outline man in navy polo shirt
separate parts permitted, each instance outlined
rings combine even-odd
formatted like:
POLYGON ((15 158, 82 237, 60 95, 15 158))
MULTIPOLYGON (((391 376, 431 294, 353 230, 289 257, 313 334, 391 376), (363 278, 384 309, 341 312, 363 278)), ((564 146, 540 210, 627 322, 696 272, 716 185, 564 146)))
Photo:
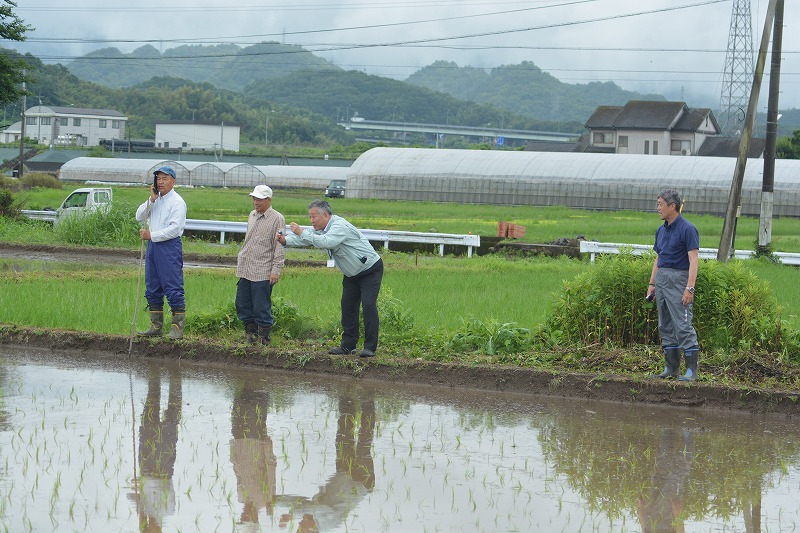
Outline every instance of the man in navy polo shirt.
POLYGON ((665 369, 657 378, 678 377, 680 369, 680 350, 683 349, 686 366, 686 375, 679 377, 680 381, 692 381, 697 378, 699 349, 696 331, 692 325, 695 284, 698 270, 699 234, 695 226, 681 216, 682 202, 678 190, 666 189, 658 195, 657 210, 664 224, 658 228, 653 249, 657 254, 653 266, 647 293, 648 300, 655 297, 658 314, 658 324, 665 360, 665 369))

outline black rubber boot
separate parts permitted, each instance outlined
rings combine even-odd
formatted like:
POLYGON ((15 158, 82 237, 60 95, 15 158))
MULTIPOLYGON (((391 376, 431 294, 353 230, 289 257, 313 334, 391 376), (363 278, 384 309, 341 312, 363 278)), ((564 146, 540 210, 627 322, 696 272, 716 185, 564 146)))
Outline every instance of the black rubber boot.
POLYGON ((680 381, 693 381, 697 379, 698 375, 698 370, 699 348, 692 348, 684 350, 684 357, 686 364, 686 374, 679 378, 680 381))
POLYGON ((148 337, 162 336, 163 332, 163 324, 164 320, 163 313, 163 309, 155 309, 151 308, 149 311, 151 325, 149 330, 137 333, 136 335, 148 337))
POLYGON ((254 344, 258 342, 258 325, 254 322, 250 322, 244 324, 245 332, 245 342, 250 344, 254 344))
POLYGON ((654 376, 658 378, 663 379, 679 376, 680 366, 680 349, 677 347, 663 347, 663 350, 665 362, 665 367, 661 374, 654 376))
POLYGON ((175 340, 183 338, 183 333, 185 324, 185 320, 186 314, 185 309, 172 309, 172 322, 170 331, 168 335, 168 339, 175 340))
POLYGON ((271 332, 272 326, 263 327, 259 325, 257 329, 259 341, 262 345, 269 345, 271 340, 271 332))

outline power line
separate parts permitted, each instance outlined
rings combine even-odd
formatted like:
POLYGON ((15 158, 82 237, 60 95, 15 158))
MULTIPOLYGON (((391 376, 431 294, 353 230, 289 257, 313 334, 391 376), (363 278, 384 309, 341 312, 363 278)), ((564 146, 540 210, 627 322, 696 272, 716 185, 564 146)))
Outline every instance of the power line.
MULTIPOLYGON (((426 38, 386 43, 348 44, 333 44, 316 51, 334 51, 338 50, 401 46, 481 37, 485 37, 579 25, 687 9, 731 1, 729 0, 705 0, 700 2, 642 11, 580 20, 555 23, 544 25, 461 35, 426 38)), ((294 35, 327 32, 372 29, 378 29, 392 25, 402 25, 423 23, 427 21, 417 21, 384 25, 370 25, 337 29, 313 30, 298 32, 287 32, 225 37, 225 43, 217 41, 220 37, 197 39, 114 39, 28 38, 27 42, 68 43, 107 43, 131 43, 148 44, 169 42, 170 43, 195 44, 199 43, 214 44, 231 44, 230 39, 275 37, 289 34, 294 35)), ((577 0, 579 1, 547 7, 559 7, 570 4, 586 2, 595 0, 577 0)), ((462 17, 452 17, 445 19, 431 19, 431 21, 456 20, 462 17)), ((501 12, 479 15, 472 15, 463 17, 487 16, 501 12)), ((310 44, 302 46, 308 47, 319 46, 310 44)))

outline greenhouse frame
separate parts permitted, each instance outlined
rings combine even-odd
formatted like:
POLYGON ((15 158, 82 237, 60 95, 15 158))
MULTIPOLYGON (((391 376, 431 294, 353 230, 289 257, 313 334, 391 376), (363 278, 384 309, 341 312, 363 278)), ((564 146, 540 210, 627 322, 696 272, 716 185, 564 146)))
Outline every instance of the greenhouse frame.
MULTIPOLYGON (((654 209, 656 195, 666 187, 680 190, 689 212, 725 215, 736 163, 736 158, 652 155, 395 148, 373 148, 363 154, 349 167, 289 166, 279 165, 255 166, 245 163, 201 162, 138 159, 76 158, 62 165, 59 177, 65 181, 125 183, 148 183, 153 171, 163 165, 171 165, 177 172, 178 186, 236 187, 246 188, 265 183, 274 188, 301 188, 324 189, 332 179, 347 179, 347 198, 353 198, 504 205, 559 205, 576 208, 649 211, 654 209)), ((773 216, 800 217, 800 160, 777 160, 775 166, 773 216)), ((741 198, 742 215, 760 215, 764 159, 750 159, 747 163, 741 198)))
MULTIPOLYGON (((492 151, 401 148, 373 148, 357 159, 348 173, 347 196, 353 198, 508 205, 559 205, 578 208, 653 211, 658 193, 666 188, 679 189, 690 212, 725 215, 736 162, 736 158, 615 154, 492 151)), ((775 216, 800 216, 800 160, 777 160, 775 171, 773 212, 775 216)), ((764 160, 751 158, 747 164, 742 193, 742 215, 756 215, 760 213, 764 160)))
POLYGON ((78 157, 69 161, 62 166, 59 172, 59 179, 63 181, 143 184, 151 182, 153 171, 165 165, 170 166, 176 171, 178 186, 233 187, 249 188, 259 184, 267 184, 272 187, 299 188, 325 188, 332 179, 346 179, 349 167, 292 166, 274 165, 257 166, 246 163, 207 162, 142 159, 78 157))

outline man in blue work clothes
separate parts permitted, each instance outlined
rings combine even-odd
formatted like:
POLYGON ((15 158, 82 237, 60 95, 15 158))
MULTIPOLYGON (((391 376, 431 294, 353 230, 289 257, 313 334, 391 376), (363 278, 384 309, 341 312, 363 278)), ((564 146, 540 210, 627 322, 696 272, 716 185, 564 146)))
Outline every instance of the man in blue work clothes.
POLYGON ((682 203, 678 190, 666 189, 659 194, 657 200, 657 210, 664 224, 657 229, 654 249, 657 254, 653 265, 647 292, 647 299, 655 297, 658 314, 658 324, 665 360, 665 369, 657 378, 678 377, 680 369, 680 350, 683 349, 686 366, 686 375, 679 377, 680 381, 692 381, 697 378, 699 349, 697 334, 692 324, 695 286, 698 271, 699 233, 695 226, 681 216, 682 203))
POLYGON ((147 241, 145 269, 145 291, 152 327, 147 331, 139 333, 143 336, 161 336, 164 321, 163 304, 165 295, 172 314, 172 323, 168 338, 173 339, 182 339, 185 322, 185 298, 184 291, 182 245, 181 237, 185 228, 187 210, 186 203, 178 193, 173 190, 176 183, 176 173, 170 166, 163 166, 154 172, 155 183, 150 186, 150 197, 136 211, 136 220, 143 224, 149 221, 149 230, 146 225, 140 229, 141 239, 147 241))
POLYGON ((330 259, 329 266, 337 266, 344 275, 341 302, 341 321, 343 332, 340 346, 332 348, 327 353, 335 355, 355 352, 359 337, 359 306, 363 314, 365 334, 363 349, 357 354, 361 357, 374 357, 378 344, 379 322, 377 303, 384 268, 382 260, 365 237, 351 224, 341 217, 333 215, 329 203, 321 200, 315 200, 308 205, 309 220, 314 230, 304 229, 294 222, 290 224, 291 232, 286 236, 278 234, 277 239, 283 246, 311 246, 327 250, 330 259))

